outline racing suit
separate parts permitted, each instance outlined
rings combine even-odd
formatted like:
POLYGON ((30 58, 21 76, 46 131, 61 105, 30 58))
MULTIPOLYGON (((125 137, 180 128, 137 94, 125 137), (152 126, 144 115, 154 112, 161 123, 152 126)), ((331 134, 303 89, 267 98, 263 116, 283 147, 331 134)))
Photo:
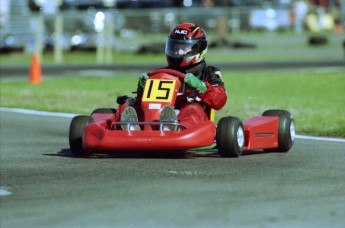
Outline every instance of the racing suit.
MULTIPOLYGON (((224 106, 227 100, 227 96, 226 91, 224 87, 224 83, 222 79, 220 70, 212 66, 208 66, 204 60, 199 63, 191 68, 185 70, 181 69, 174 69, 179 71, 183 73, 191 73, 202 81, 206 84, 207 88, 206 92, 202 93, 198 92, 196 89, 187 87, 184 95, 178 96, 174 107, 180 111, 177 117, 178 121, 184 126, 189 127, 202 122, 209 120, 208 116, 211 109, 219 110, 224 106)), ((144 116, 138 105, 135 105, 136 102, 131 102, 127 101, 122 103, 118 102, 120 105, 116 114, 117 121, 120 119, 121 113, 124 108, 130 105, 134 106, 137 112, 139 121, 144 116)), ((137 100, 141 100, 143 90, 137 90, 137 100)), ((169 67, 165 67, 165 69, 172 69, 174 68, 169 67)))
POLYGON ((205 83, 207 87, 206 93, 200 93, 196 90, 192 88, 187 88, 184 96, 178 97, 176 103, 175 107, 181 111, 177 117, 181 124, 189 127, 195 124, 206 121, 210 118, 208 116, 210 109, 220 110, 225 104, 227 99, 226 91, 224 87, 224 83, 222 79, 220 70, 215 67, 211 66, 207 66, 206 62, 202 61, 188 70, 182 71, 182 73, 191 73, 205 83))

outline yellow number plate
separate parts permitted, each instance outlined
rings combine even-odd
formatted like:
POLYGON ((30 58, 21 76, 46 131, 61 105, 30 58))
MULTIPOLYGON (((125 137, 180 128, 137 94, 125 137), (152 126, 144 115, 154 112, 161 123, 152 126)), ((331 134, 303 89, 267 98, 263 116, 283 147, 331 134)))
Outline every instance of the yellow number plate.
POLYGON ((173 94, 176 82, 175 80, 149 79, 148 79, 145 86, 142 101, 155 102, 171 102, 173 97, 173 94))

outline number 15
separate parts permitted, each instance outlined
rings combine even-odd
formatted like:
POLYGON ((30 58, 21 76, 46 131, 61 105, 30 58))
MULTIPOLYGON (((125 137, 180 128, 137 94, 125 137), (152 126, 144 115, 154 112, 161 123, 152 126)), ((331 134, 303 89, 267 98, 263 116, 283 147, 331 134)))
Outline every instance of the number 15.
POLYGON ((172 100, 173 90, 174 90, 176 81, 174 80, 170 80, 148 79, 145 86, 143 97, 143 101, 165 102, 169 102, 172 100))

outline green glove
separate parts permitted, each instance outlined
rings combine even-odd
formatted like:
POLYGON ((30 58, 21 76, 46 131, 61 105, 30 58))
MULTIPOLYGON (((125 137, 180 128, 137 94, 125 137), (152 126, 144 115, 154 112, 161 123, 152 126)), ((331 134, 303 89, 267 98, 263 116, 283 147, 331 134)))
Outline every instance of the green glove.
POLYGON ((190 87, 194 88, 198 90, 202 93, 205 93, 207 89, 207 87, 205 83, 192 74, 191 73, 187 73, 185 76, 184 82, 190 87))
POLYGON ((147 78, 148 80, 148 75, 145 73, 143 73, 139 78, 138 83, 137 90, 143 91, 147 78))

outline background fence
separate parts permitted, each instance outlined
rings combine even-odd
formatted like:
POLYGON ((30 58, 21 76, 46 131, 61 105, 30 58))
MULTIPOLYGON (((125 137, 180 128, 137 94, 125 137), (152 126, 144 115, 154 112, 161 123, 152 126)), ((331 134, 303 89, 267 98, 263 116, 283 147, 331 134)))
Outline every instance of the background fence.
MULTIPOLYGON (((68 5, 64 4, 62 8, 52 4, 47 4, 33 12, 32 1, 22 0, 1 1, 2 8, 7 8, 7 12, 1 14, 1 26, 0 47, 2 51, 20 49, 28 53, 36 52, 40 53, 53 47, 56 52, 56 60, 60 62, 62 50, 73 50, 79 48, 97 50, 102 57, 106 51, 121 50, 125 40, 145 35, 166 34, 177 24, 183 22, 194 22, 206 29, 208 33, 215 33, 221 36, 225 36, 229 33, 236 33, 258 31, 278 32, 282 31, 299 33, 307 30, 315 32, 326 31, 336 31, 343 32, 345 10, 343 5, 332 7, 327 11, 321 11, 316 7, 308 7, 303 0, 294 1, 290 0, 250 1, 222 1, 222 6, 205 7, 198 0, 196 6, 186 7, 167 7, 170 5, 163 5, 159 8, 151 8, 136 6, 127 6, 118 4, 119 7, 105 7, 98 1, 83 1, 82 7, 76 3, 68 5), (224 4, 230 2, 239 4, 224 4)), ((163 1, 167 4, 170 1, 163 1)), ((55 1, 46 1, 51 3, 55 1)))

